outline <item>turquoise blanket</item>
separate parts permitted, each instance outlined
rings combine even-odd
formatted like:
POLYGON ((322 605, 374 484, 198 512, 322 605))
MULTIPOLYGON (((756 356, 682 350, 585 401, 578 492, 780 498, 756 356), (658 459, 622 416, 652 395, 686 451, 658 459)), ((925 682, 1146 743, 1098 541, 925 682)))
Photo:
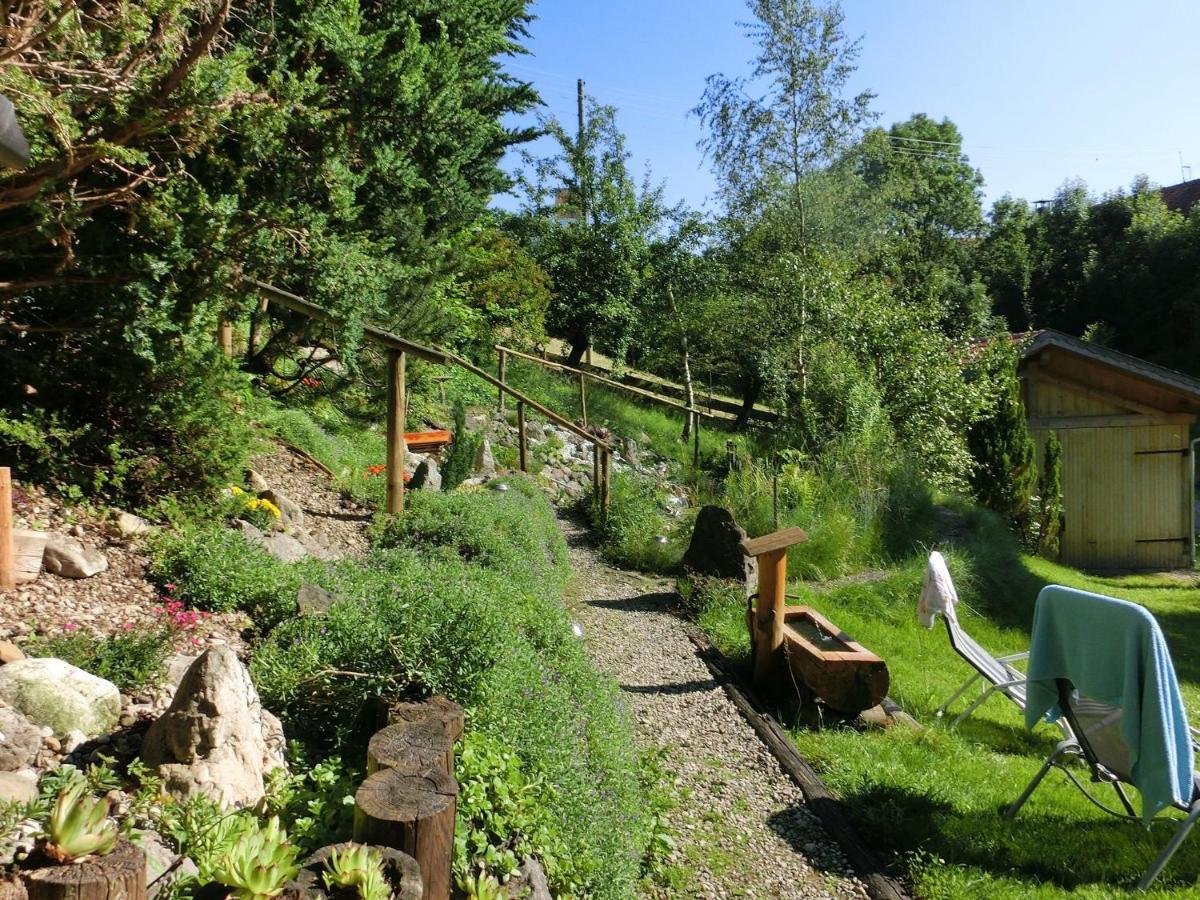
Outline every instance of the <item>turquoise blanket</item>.
POLYGON ((1189 803, 1193 792, 1193 750, 1177 679, 1162 632, 1150 612, 1137 604, 1051 584, 1041 591, 1036 602, 1029 659, 1026 725, 1031 728, 1044 717, 1053 722, 1060 714, 1054 678, 1068 678, 1082 695, 1122 709, 1121 734, 1131 750, 1133 782, 1143 799, 1142 819, 1148 823, 1159 810, 1173 803, 1189 803))

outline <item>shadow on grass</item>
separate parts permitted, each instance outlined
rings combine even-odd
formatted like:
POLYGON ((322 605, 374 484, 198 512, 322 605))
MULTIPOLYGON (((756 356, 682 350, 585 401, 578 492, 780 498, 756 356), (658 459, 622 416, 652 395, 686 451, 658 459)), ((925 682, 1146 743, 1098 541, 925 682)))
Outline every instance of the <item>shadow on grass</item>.
MULTIPOLYGON (((895 786, 877 786, 845 797, 847 813, 866 842, 880 853, 885 864, 898 865, 913 852, 932 854, 951 866, 971 866, 1003 878, 1054 884, 1068 891, 1087 886, 1104 890, 1133 890, 1139 878, 1171 836, 1176 821, 1161 817, 1149 833, 1136 824, 1108 817, 1097 810, 1094 818, 1081 819, 1058 809, 1050 792, 1038 791, 1013 821, 1001 818, 1006 805, 984 810, 961 810, 952 802, 895 786)), ((1159 887, 1175 883, 1193 885, 1200 873, 1200 843, 1186 842, 1171 862, 1159 887)), ((1013 800, 1024 786, 1014 785, 1013 800)))

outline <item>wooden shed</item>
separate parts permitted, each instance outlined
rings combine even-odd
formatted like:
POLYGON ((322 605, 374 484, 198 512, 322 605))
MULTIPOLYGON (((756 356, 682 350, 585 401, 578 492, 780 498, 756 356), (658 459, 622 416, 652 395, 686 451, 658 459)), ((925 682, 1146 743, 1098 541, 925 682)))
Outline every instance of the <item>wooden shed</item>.
POLYGON ((1194 565, 1194 468, 1190 430, 1200 411, 1200 380, 1058 332, 1041 330, 1025 337, 1019 370, 1024 403, 1041 467, 1047 433, 1056 432, 1062 447, 1063 500, 1065 524, 1061 546, 1063 562, 1094 569, 1169 569, 1194 565))

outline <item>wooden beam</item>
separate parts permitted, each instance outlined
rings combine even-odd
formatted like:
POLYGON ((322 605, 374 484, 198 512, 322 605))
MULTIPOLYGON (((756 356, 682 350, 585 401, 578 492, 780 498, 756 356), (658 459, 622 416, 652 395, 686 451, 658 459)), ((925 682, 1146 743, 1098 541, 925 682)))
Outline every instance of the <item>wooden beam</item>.
MULTIPOLYGON (((362 332, 365 337, 389 349, 407 353, 429 362, 445 365, 455 361, 455 357, 445 351, 408 341, 374 326, 365 325, 362 332)), ((248 279, 247 283, 266 296, 272 302, 320 321, 336 323, 336 319, 322 308, 284 290, 253 279, 248 279)))
POLYGON ((518 424, 519 452, 519 467, 522 472, 528 473, 528 463, 526 421, 525 404, 519 400, 517 404, 518 424))
POLYGON ((1028 427, 1032 430, 1063 430, 1089 428, 1131 427, 1182 424, 1187 425, 1192 423, 1196 417, 1189 414, 1167 414, 1147 415, 1138 413, 1105 415, 1036 417, 1028 419, 1028 427))
POLYGON ((758 596, 755 613, 754 656, 754 681, 756 685, 768 690, 773 687, 782 654, 783 640, 784 609, 786 605, 787 559, 786 547, 780 547, 758 555, 759 571, 758 596))
POLYGON ((586 387, 586 381, 585 376, 581 371, 578 381, 581 412, 581 418, 582 424, 586 427, 588 423, 587 410, 586 387))
POLYGON ((13 531, 12 495, 11 471, 10 467, 0 467, 0 590, 10 591, 15 589, 15 561, 13 531))
POLYGON ((743 541, 742 546, 743 555, 757 557, 766 553, 785 548, 808 540, 808 536, 802 528, 791 526, 760 537, 743 541))
POLYGON ((505 408, 505 391, 504 387, 506 375, 506 352, 503 348, 499 348, 498 371, 499 381, 501 385, 498 391, 498 410, 503 413, 505 408))
POLYGON ((602 520, 606 521, 611 497, 611 451, 605 447, 601 452, 601 490, 600 499, 602 520))
POLYGON ((405 384, 406 356, 404 352, 392 349, 388 355, 387 403, 387 449, 386 472, 387 478, 386 511, 395 515, 404 511, 404 482, 405 450, 404 429, 406 409, 405 384))

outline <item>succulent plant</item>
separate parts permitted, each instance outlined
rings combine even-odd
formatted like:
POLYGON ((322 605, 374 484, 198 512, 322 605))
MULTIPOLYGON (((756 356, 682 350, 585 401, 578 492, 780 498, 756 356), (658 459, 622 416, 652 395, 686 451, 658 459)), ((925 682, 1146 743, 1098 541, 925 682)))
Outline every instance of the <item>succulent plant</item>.
POLYGON ((299 873, 297 861, 299 849, 289 844, 287 833, 281 828, 278 817, 272 817, 264 828, 249 827, 235 840, 213 873, 216 881, 230 888, 230 896, 239 900, 264 900, 278 895, 286 883, 299 873))
POLYGON ((360 844, 349 844, 340 852, 334 848, 326 862, 323 877, 327 887, 341 886, 346 888, 355 887, 361 900, 389 900, 392 893, 384 876, 382 855, 375 848, 360 844))
POLYGON ((94 856, 105 856, 114 849, 118 838, 118 824, 108 817, 110 805, 108 799, 92 797, 86 783, 81 781, 61 790, 52 810, 43 847, 47 856, 60 863, 78 862, 94 856))

